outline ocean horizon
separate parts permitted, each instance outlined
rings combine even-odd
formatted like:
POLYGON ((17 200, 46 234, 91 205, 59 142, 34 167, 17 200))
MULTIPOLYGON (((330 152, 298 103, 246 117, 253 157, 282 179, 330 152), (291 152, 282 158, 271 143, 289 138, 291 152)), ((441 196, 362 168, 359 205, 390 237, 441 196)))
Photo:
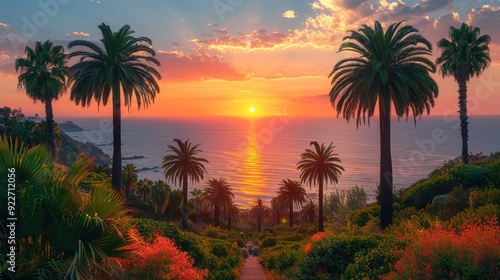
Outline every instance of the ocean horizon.
MULTIPOLYGON (((123 160, 123 164, 134 163, 140 171, 138 177, 154 180, 163 179, 162 158, 166 155, 167 145, 172 145, 175 138, 183 140, 190 139, 193 144, 202 144, 198 147, 203 151, 199 156, 206 158, 210 162, 206 165, 207 173, 202 181, 197 184, 189 183, 189 189, 199 188, 203 189, 208 178, 226 178, 233 189, 236 203, 245 207, 257 198, 264 198, 267 204, 275 194, 281 180, 287 178, 299 180, 300 172, 295 168, 302 152, 309 148, 311 141, 328 144, 332 142, 345 170, 341 176, 337 185, 327 185, 326 193, 337 189, 347 189, 357 185, 364 188, 368 195, 368 201, 374 201, 374 191, 379 181, 379 133, 378 118, 372 118, 370 126, 363 124, 357 128, 355 120, 348 123, 343 119, 334 117, 311 117, 271 116, 265 117, 141 118, 126 117, 122 121, 122 157, 135 159, 123 160)), ((461 154, 461 142, 458 115, 454 118, 424 117, 416 121, 392 119, 391 134, 394 185, 399 188, 405 188, 426 176, 447 161, 452 160, 461 154)), ((112 158, 112 117, 59 117, 57 121, 71 121, 85 130, 65 133, 77 141, 94 143, 112 158)), ((472 116, 469 120, 469 152, 489 154, 500 150, 500 116, 472 116)), ((308 193, 317 193, 317 186, 303 185, 308 193)), ((181 187, 169 182, 173 189, 181 187)))

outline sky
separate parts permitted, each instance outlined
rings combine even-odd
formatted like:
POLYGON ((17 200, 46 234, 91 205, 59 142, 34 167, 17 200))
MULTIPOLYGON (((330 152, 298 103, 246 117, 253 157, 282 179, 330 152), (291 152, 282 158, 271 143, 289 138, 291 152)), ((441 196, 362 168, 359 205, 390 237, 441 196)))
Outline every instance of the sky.
MULTIPOLYGON (((500 14, 500 0, 455 1, 451 0, 311 0, 307 1, 275 0, 250 1, 246 0, 146 0, 142 1, 108 0, 40 0, 36 1, 2 1, 0 13, 0 106, 21 107, 26 115, 45 115, 43 103, 34 103, 21 91, 17 89, 17 74, 14 68, 14 60, 23 55, 25 46, 34 46, 36 41, 50 40, 66 48, 69 41, 84 39, 97 42, 101 37, 98 25, 104 22, 116 31, 125 24, 130 25, 136 36, 148 36, 161 64, 159 68, 162 78, 159 82, 161 91, 149 108, 125 107, 122 114, 137 117, 190 117, 216 115, 249 115, 252 106, 256 115, 270 115, 337 116, 327 97, 331 87, 328 76, 337 60, 354 55, 346 52, 338 53, 339 46, 348 30, 357 30, 362 24, 373 25, 376 19, 385 26, 401 20, 416 27, 434 46, 434 60, 440 52, 435 47, 438 40, 448 36, 449 26, 459 26, 462 21, 481 28, 481 33, 491 35, 490 53, 493 64, 478 78, 473 78, 468 85, 469 115, 487 115, 500 114, 500 14)), ((443 78, 438 74, 434 74, 439 86, 439 95, 431 115, 436 116, 451 114, 457 111, 458 88, 453 78, 443 78)), ((53 104, 55 116, 98 116, 111 114, 111 106, 98 106, 93 102, 89 108, 74 105, 68 92, 53 104)))

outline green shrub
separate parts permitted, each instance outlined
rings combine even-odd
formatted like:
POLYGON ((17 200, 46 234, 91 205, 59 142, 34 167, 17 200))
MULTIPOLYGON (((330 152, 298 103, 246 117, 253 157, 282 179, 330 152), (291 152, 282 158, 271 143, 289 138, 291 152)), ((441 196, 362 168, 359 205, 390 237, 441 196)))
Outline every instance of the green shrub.
POLYGON ((450 175, 452 176, 461 183, 464 189, 469 189, 467 188, 475 187, 480 188, 488 186, 490 181, 490 170, 474 165, 468 165, 460 164, 450 169, 450 175))
POLYGON ((214 243, 216 244, 212 244, 211 253, 220 258, 227 258, 228 256, 228 252, 226 246, 220 243, 214 243))
POLYGON ((277 238, 275 237, 267 237, 263 239, 261 245, 262 249, 270 247, 273 247, 277 245, 277 238))
POLYGON ((471 208, 478 208, 487 204, 491 204, 495 205, 500 206, 500 189, 496 189, 492 188, 491 189, 483 190, 474 190, 470 193, 469 200, 469 204, 471 208))
POLYGON ((349 216, 349 221, 352 225, 356 226, 361 227, 365 226, 369 220, 373 217, 379 217, 380 215, 380 207, 377 203, 372 203, 372 204, 360 209, 351 212, 349 216))
MULTIPOLYGON (((367 254, 372 250, 380 246, 380 244, 389 244, 395 240, 384 236, 377 236, 373 235, 367 236, 346 236, 329 237, 313 244, 312 251, 308 253, 300 263, 297 278, 302 279, 341 279, 346 272, 346 270, 351 263, 355 263, 356 258, 367 254)), ((378 260, 371 262, 374 266, 372 270, 379 270, 382 268, 376 266, 383 262, 378 260)), ((352 273, 358 274, 357 268, 351 267, 352 273)))
POLYGON ((286 279, 292 279, 297 273, 298 263, 299 265, 300 261, 304 256, 302 245, 298 243, 295 243, 289 246, 285 246, 279 245, 271 248, 263 249, 260 253, 259 260, 265 268, 266 270, 270 271, 274 274, 282 276, 286 279))

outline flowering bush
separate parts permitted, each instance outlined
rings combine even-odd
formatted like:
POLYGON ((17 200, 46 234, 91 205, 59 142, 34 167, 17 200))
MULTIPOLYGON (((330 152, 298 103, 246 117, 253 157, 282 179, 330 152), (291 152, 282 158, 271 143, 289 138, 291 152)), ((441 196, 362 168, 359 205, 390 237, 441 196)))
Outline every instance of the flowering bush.
POLYGON ((439 226, 433 230, 424 230, 419 232, 416 237, 415 242, 404 250, 402 257, 395 265, 395 271, 389 278, 396 279, 500 279, 500 228, 495 217, 479 221, 467 221, 457 230, 446 230, 439 226))
POLYGON ((172 240, 157 234, 152 245, 140 240, 135 244, 132 245, 127 248, 133 250, 129 258, 120 260, 121 264, 125 270, 126 275, 134 279, 184 279, 188 280, 195 279, 204 279, 208 274, 208 270, 201 270, 193 267, 193 260, 189 258, 188 254, 179 250, 172 240))

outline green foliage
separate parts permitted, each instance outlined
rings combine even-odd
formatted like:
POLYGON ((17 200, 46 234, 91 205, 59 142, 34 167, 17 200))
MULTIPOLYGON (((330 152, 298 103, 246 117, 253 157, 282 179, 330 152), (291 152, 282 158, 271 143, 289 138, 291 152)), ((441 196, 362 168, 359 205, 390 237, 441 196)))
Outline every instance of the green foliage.
POLYGON ((349 221, 352 225, 356 226, 361 227, 365 226, 370 219, 374 217, 379 217, 380 215, 380 207, 378 204, 374 203, 372 204, 367 206, 363 208, 353 211, 349 216, 349 221))
POLYGON ((181 250, 187 252, 194 261, 195 267, 209 270, 209 274, 207 279, 234 279, 238 273, 238 267, 243 263, 243 258, 241 250, 236 246, 227 241, 219 239, 206 238, 187 232, 182 232, 175 224, 147 219, 134 219, 134 223, 139 233, 143 236, 145 241, 152 242, 154 234, 157 230, 161 235, 172 239, 181 250))
MULTIPOLYGON (((121 197, 105 183, 96 181, 88 187, 88 193, 80 189, 81 182, 90 174, 92 159, 81 157, 67 170, 54 168, 47 150, 38 146, 28 149, 17 142, 9 142, 5 137, 0 140, 0 201, 6 201, 7 189, 7 171, 11 168, 15 168, 16 182, 17 215, 18 221, 16 235, 18 241, 17 272, 17 279, 28 279, 32 277, 39 279, 62 278, 90 277, 96 271, 104 273, 110 268, 109 257, 124 257, 128 251, 121 249, 133 241, 129 233, 129 219, 126 214, 121 197)), ((2 248, 7 248, 6 239, 2 239, 2 248)), ((6 222, 2 217, 1 228, 5 228, 6 222)), ((6 204, 2 204, 0 211, 5 211, 6 204)))
POLYGON ((303 252, 297 244, 284 246, 285 245, 279 245, 271 248, 263 249, 260 253, 259 260, 266 270, 271 271, 273 274, 282 276, 286 279, 292 279, 297 272, 297 266, 301 261, 304 256, 303 252))
POLYGON ((262 240, 261 247, 262 249, 276 246, 278 242, 276 241, 279 240, 275 237, 267 237, 262 240))
POLYGON ((451 176, 455 178, 459 182, 460 182, 464 189, 469 189, 467 188, 475 187, 480 188, 488 186, 490 181, 490 170, 474 165, 470 165, 460 164, 449 170, 451 176))
MULTIPOLYGON (((396 240, 384 236, 349 236, 339 236, 327 238, 317 242, 313 246, 313 250, 307 254, 300 265, 298 279, 341 279, 341 277, 346 277, 346 279, 350 279, 347 275, 346 270, 351 263, 355 263, 356 258, 367 254, 372 250, 384 244, 390 244, 396 240)), ((371 270, 380 270, 380 267, 375 267, 380 264, 385 265, 382 261, 377 259, 370 262, 374 266, 371 270)), ((350 273, 358 274, 358 270, 354 264, 350 273)), ((378 257, 385 258, 374 253, 373 258, 378 257)), ((368 258, 363 261, 370 261, 368 258)))
POLYGON ((492 204, 498 206, 500 206, 500 190, 499 188, 495 189, 491 188, 492 189, 487 189, 482 191, 474 190, 470 193, 469 200, 469 204, 471 208, 477 208, 488 204, 492 204))

